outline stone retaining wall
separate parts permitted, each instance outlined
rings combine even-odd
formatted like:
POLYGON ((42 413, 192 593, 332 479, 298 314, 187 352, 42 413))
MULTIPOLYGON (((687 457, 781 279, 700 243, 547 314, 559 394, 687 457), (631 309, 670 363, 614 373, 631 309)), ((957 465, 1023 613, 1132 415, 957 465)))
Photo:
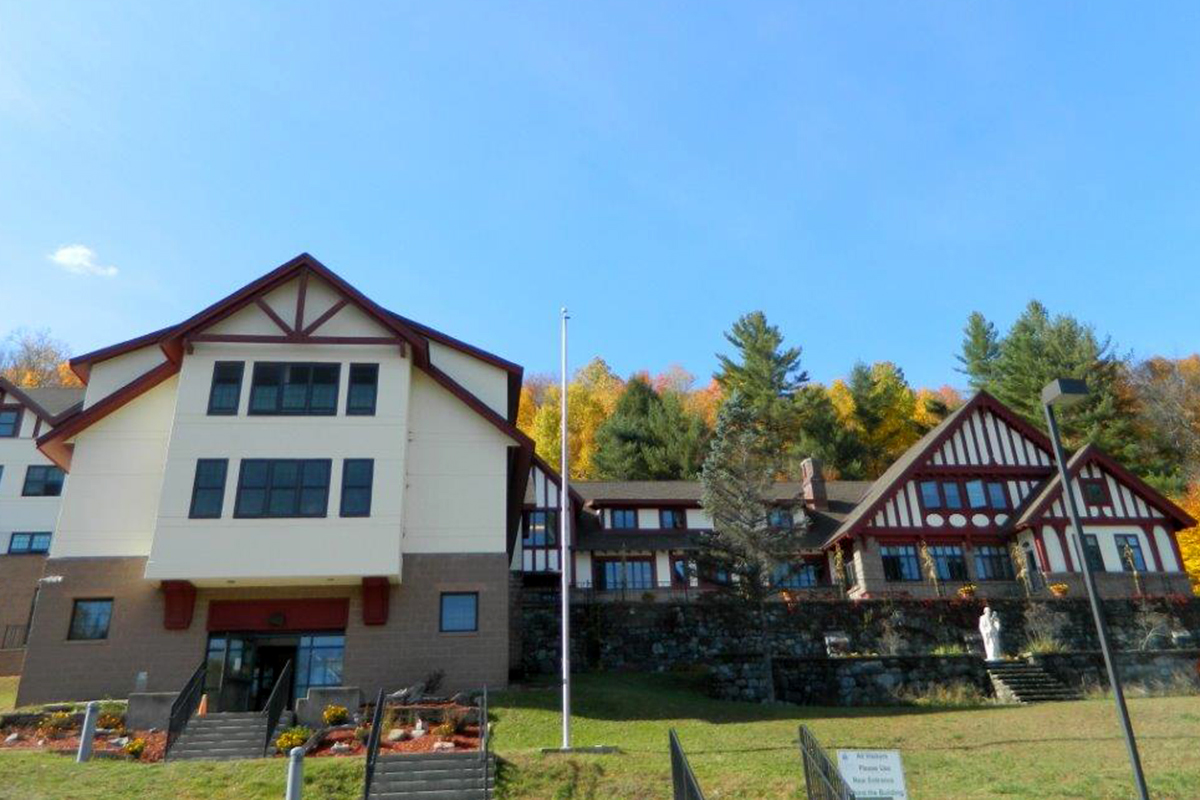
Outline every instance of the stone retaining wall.
MULTIPOLYGON (((742 604, 708 599, 689 603, 640 602, 576 604, 572 606, 572 660, 578 669, 664 671, 712 663, 720 658, 762 651, 756 611, 742 604)), ((852 653, 926 656, 937 646, 962 646, 982 656, 977 629, 982 602, 953 600, 888 600, 832 601, 810 600, 790 611, 780 602, 769 610, 772 652, 781 657, 825 656, 824 635, 835 631, 846 634, 852 653)), ((1200 647, 1200 598, 1169 597, 1143 601, 1111 600, 1105 603, 1114 645, 1137 650, 1147 640, 1139 611, 1145 607, 1165 616, 1169 624, 1151 645, 1157 647, 1200 647)), ((1001 617, 1003 650, 1014 655, 1024 649, 1026 639, 1024 611, 1030 604, 1063 614, 1062 644, 1069 651, 1085 651, 1097 649, 1088 603, 1083 597, 1052 600, 991 600, 991 605, 1001 617)), ((559 667, 559 611, 554 592, 526 596, 521 606, 522 668, 526 673, 554 673, 559 667)))
MULTIPOLYGON (((1200 691, 1200 649, 1181 650, 1157 650, 1117 653, 1115 658, 1122 685, 1128 694, 1176 693, 1187 690, 1200 691)), ((1107 688, 1109 684, 1102 654, 1098 650, 1034 655, 1030 660, 1041 666, 1063 683, 1083 689, 1107 688)))

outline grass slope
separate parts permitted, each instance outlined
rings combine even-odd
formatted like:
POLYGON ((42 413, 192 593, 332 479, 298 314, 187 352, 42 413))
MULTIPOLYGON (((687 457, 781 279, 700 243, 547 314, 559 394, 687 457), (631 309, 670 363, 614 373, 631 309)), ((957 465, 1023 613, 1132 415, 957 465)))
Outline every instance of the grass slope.
MULTIPOLYGON (((799 722, 809 724, 827 747, 900 748, 914 798, 1124 798, 1132 795, 1123 746, 1110 703, 1102 700, 1037 706, 960 709, 894 708, 828 709, 751 705, 710 700, 668 676, 586 675, 575 682, 575 744, 615 744, 623 750, 618 756, 542 756, 538 749, 558 744, 557 689, 513 690, 493 695, 495 747, 504 760, 497 800, 661 800, 670 796, 667 728, 676 728, 709 800, 801 798, 803 780, 794 738, 799 722)), ((117 800, 276 800, 284 793, 282 760, 211 764, 185 763, 161 765, 103 762, 76 767, 68 758, 48 755, 0 753, 0 798, 83 800, 100 796, 117 800)), ((1200 697, 1133 699, 1130 704, 1155 798, 1182 800, 1200 795, 1200 697)), ((361 781, 362 759, 312 759, 306 763, 306 799, 354 800, 361 781)))

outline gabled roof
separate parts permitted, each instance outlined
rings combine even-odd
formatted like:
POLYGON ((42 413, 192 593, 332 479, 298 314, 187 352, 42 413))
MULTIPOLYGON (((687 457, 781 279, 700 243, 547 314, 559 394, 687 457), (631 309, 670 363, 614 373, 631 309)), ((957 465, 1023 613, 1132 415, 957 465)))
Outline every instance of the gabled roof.
MULTIPOLYGON (((1176 504, 1156 490, 1095 445, 1089 443, 1071 456, 1066 463, 1069 478, 1075 479, 1083 468, 1090 464, 1098 464, 1163 513, 1177 522, 1181 529, 1195 526, 1197 521, 1176 504)), ((1052 504, 1062 497, 1060 474, 1056 471, 1032 496, 1021 514, 1011 527, 1013 531, 1034 525, 1052 504)))
POLYGON ((46 423, 53 424, 56 419, 71 411, 83 401, 84 389, 72 387, 20 387, 0 376, 0 394, 10 396, 27 408, 46 423))
MULTIPOLYGON (((124 342, 76 357, 69 364, 85 383, 93 364, 144 347, 157 345, 166 356, 166 361, 85 409, 63 419, 55 429, 38 440, 38 445, 45 454, 61 466, 69 466, 70 448, 65 441, 178 372, 188 338, 246 306, 268 292, 298 277, 304 285, 310 272, 324 280, 351 302, 393 334, 396 340, 412 347, 414 364, 522 447, 532 449, 533 441, 517 429, 510 418, 516 412, 511 407, 509 417, 499 414, 439 368, 429 362, 427 336, 480 358, 484 352, 427 328, 424 335, 419 333, 402 318, 382 308, 312 256, 302 253, 182 322, 124 342)), ((488 354, 494 363, 505 366, 511 378, 515 373, 519 390, 520 367, 488 354)), ((302 335, 299 323, 301 311, 297 311, 296 336, 302 335)))
POLYGON ((873 516, 895 491, 899 490, 911 474, 925 464, 934 453, 976 409, 986 408, 1043 449, 1052 451, 1048 437, 986 392, 981 390, 952 412, 901 455, 873 484, 856 508, 848 514, 827 541, 827 545, 854 532, 862 524, 873 516))

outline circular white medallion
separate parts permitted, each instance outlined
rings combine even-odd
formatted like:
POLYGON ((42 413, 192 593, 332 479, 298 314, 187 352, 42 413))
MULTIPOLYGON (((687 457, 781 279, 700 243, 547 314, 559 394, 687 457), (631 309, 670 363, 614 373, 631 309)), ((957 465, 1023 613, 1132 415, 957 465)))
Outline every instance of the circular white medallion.
POLYGON ((987 527, 990 523, 990 519, 986 514, 978 513, 973 515, 971 522, 977 527, 987 527))
POLYGON ((926 516, 926 524, 932 527, 941 527, 944 523, 944 518, 939 514, 935 513, 931 513, 926 516))
POLYGON ((949 518, 949 523, 955 527, 964 527, 967 523, 967 518, 962 514, 952 514, 949 518))

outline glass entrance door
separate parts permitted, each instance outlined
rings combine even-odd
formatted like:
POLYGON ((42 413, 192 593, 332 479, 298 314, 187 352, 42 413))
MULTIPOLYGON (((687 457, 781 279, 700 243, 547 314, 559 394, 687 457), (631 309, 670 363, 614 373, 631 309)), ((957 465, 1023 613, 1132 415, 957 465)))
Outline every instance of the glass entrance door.
POLYGON ((243 633, 211 634, 208 645, 206 685, 210 710, 220 712, 257 711, 265 707, 275 683, 288 661, 292 661, 293 671, 290 686, 285 687, 290 705, 292 700, 306 695, 311 686, 341 686, 344 649, 344 635, 340 633, 289 634, 271 633, 243 633))

